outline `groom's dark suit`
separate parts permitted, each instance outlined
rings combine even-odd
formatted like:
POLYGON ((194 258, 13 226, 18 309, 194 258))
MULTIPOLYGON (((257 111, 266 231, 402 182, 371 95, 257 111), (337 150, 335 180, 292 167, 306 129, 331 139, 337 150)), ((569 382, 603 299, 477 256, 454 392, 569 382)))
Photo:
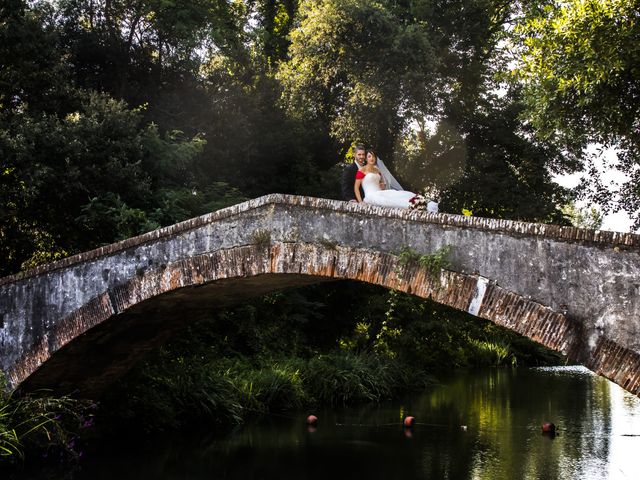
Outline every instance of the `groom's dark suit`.
MULTIPOLYGON (((344 168, 342 175, 341 183, 341 187, 343 200, 348 201, 356 199, 354 190, 355 178, 357 172, 359 167, 355 160, 353 163, 344 168)), ((364 198, 364 193, 361 187, 361 197, 364 198)))

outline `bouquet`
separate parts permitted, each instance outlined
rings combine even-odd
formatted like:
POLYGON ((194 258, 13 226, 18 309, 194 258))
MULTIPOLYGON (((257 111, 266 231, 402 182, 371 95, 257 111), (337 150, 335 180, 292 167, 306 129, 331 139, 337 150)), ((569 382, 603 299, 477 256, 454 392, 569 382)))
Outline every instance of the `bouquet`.
POLYGON ((417 194, 409 200, 410 202, 409 210, 425 211, 434 213, 438 213, 438 202, 440 194, 439 190, 435 186, 425 187, 422 193, 417 194))

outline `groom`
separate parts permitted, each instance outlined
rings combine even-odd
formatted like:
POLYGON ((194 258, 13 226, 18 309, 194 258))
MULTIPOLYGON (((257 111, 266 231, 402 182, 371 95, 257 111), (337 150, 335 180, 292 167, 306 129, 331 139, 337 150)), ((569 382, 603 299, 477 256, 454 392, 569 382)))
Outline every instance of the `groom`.
MULTIPOLYGON (((354 148, 354 162, 348 166, 343 170, 341 182, 342 197, 344 201, 356 201, 355 193, 354 191, 355 177, 358 169, 364 165, 366 157, 366 151, 363 145, 358 144, 354 148)), ((364 194, 361 190, 361 197, 364 198, 364 194)))

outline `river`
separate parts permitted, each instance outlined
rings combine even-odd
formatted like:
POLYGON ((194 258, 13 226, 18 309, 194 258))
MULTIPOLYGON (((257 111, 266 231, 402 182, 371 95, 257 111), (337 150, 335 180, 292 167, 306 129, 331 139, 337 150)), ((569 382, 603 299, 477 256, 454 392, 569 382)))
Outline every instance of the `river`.
POLYGON ((426 392, 379 405, 314 411, 319 419, 316 429, 306 426, 306 412, 272 415, 256 423, 243 426, 223 435, 201 435, 184 438, 157 436, 138 443, 136 448, 124 448, 122 443, 106 445, 86 458, 79 469, 64 477, 75 479, 159 480, 190 479, 435 479, 640 479, 640 400, 614 384, 580 367, 494 369, 450 374, 449 380, 426 392), (541 425, 552 421, 557 427, 557 436, 542 435, 541 425), (414 415, 417 424, 411 429, 402 428, 404 415, 414 415))

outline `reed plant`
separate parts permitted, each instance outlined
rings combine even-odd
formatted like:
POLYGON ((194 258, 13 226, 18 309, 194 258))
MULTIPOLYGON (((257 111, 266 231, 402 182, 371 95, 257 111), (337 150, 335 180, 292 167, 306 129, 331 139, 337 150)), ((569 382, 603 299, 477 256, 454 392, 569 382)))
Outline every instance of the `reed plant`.
POLYGON ((347 353, 338 353, 319 356, 310 361, 305 376, 305 383, 310 390, 310 395, 318 404, 333 405, 344 405, 352 403, 359 403, 379 400, 379 390, 384 390, 385 386, 380 384, 376 386, 372 373, 371 360, 364 355, 355 355, 347 353))
MULTIPOLYGON (((20 448, 20 441, 16 432, 12 424, 12 406, 7 402, 0 405, 0 457, 11 457, 23 454, 20 448)), ((4 398, 0 397, 0 402, 3 402, 4 398)))
POLYGON ((319 356, 310 360, 305 373, 305 384, 311 398, 320 404, 333 406, 367 402, 377 402, 391 398, 396 394, 402 391, 421 389, 430 383, 432 379, 424 372, 418 371, 414 373, 409 365, 404 365, 395 360, 369 353, 356 354, 344 351, 338 351, 328 354, 319 356))
POLYGON ((103 399, 106 407, 102 409, 101 425, 116 425, 149 432, 160 430, 178 430, 200 423, 210 425, 240 423, 243 418, 243 406, 239 401, 235 385, 231 377, 200 358, 168 358, 166 352, 154 361, 146 363, 124 382, 121 388, 113 391, 103 399))
POLYGON ((25 458, 27 452, 40 452, 41 456, 46 456, 54 453, 64 461, 75 460, 81 455, 77 441, 81 431, 93 426, 93 404, 72 399, 68 397, 56 397, 48 396, 34 397, 30 396, 18 397, 6 393, 0 393, 0 457, 11 463, 25 458))
POLYGON ((490 366, 517 366, 517 359, 514 353, 512 352, 511 347, 508 343, 500 339, 492 341, 476 339, 469 339, 469 343, 478 351, 476 358, 478 363, 490 366))
POLYGON ((371 354, 337 351, 305 359, 296 357, 276 359, 261 358, 252 362, 245 358, 226 358, 209 360, 181 358, 167 364, 148 364, 131 384, 126 398, 119 394, 119 409, 111 409, 111 420, 148 431, 163 430, 177 430, 194 427, 238 424, 264 414, 295 410, 309 406, 340 405, 379 401, 390 398, 400 391, 423 388, 428 382, 426 375, 408 373, 409 369, 394 361, 371 354))
POLYGON ((307 395, 302 380, 299 362, 295 358, 279 362, 266 363, 262 367, 245 371, 243 375, 235 378, 234 383, 242 403, 247 411, 263 412, 289 410, 302 407, 306 403, 307 395))

